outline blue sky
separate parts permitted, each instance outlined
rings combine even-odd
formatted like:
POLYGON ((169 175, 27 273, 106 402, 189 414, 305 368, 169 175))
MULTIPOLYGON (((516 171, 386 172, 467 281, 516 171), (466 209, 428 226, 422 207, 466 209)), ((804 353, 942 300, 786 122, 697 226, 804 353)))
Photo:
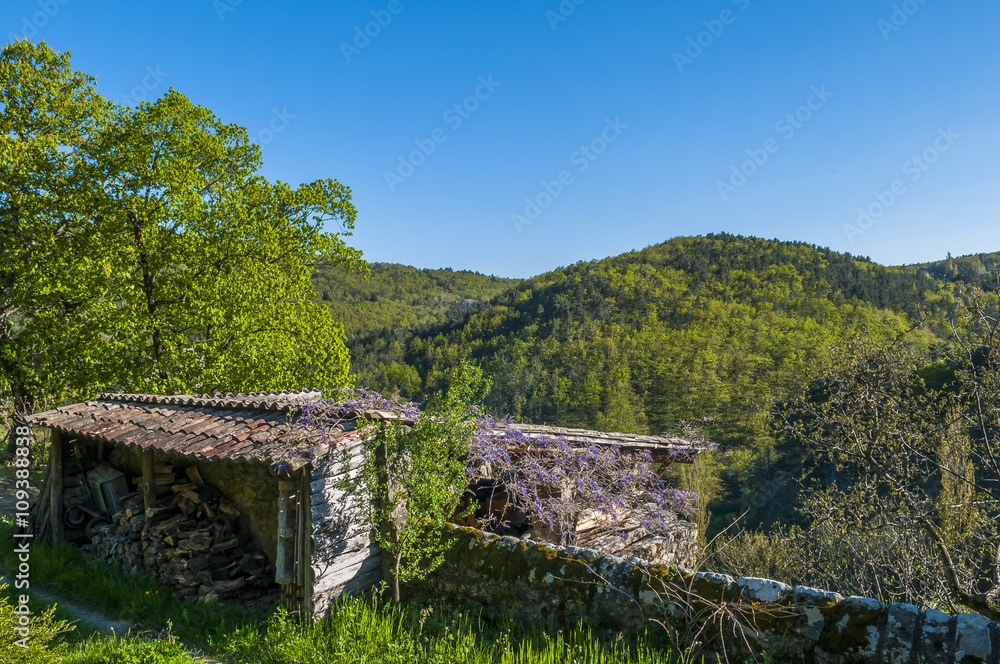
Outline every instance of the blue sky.
POLYGON ((96 76, 105 96, 130 103, 159 96, 171 86, 228 121, 243 124, 263 146, 265 176, 295 184, 331 176, 352 187, 359 216, 353 241, 368 259, 524 277, 581 260, 604 257, 678 237, 719 231, 814 243, 895 265, 1000 248, 1000 3, 977 0, 844 0, 834 3, 725 0, 673 2, 575 0, 503 3, 389 1, 264 3, 245 0, 116 3, 79 0, 4 0, 0 13, 5 40, 25 36, 73 53, 74 66, 96 76))

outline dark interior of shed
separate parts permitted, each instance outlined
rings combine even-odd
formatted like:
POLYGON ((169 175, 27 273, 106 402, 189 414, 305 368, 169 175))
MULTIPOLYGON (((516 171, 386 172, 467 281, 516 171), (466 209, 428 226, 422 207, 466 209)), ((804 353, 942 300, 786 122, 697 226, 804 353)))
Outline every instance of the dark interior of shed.
POLYGON ((174 588, 179 597, 195 597, 203 601, 277 603, 279 592, 272 562, 250 532, 249 518, 208 476, 204 478, 196 459, 60 435, 54 432, 49 469, 36 509, 37 536, 56 541, 70 541, 80 546, 85 555, 130 573, 151 575, 160 583, 174 588))

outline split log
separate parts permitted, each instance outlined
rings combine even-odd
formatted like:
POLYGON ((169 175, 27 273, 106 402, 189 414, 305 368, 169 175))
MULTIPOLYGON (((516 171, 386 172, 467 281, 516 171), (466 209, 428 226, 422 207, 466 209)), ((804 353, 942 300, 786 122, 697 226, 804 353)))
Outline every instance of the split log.
POLYGON ((204 483, 196 466, 192 466, 184 470, 185 474, 191 482, 200 487, 204 485, 204 483))

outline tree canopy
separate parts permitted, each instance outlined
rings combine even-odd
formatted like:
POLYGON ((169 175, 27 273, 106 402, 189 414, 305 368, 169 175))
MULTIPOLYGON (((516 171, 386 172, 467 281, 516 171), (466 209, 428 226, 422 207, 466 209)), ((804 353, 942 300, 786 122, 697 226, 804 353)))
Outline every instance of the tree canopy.
POLYGON ((318 266, 340 265, 364 271, 360 252, 345 243, 357 219, 350 188, 330 178, 296 186, 260 177, 261 153, 242 126, 227 123, 173 89, 156 101, 131 108, 115 105, 96 92, 92 76, 72 69, 69 54, 58 54, 46 45, 20 41, 4 46, 0 59, 0 217, 5 237, 0 264, 0 381, 4 392, 23 402, 19 410, 30 410, 35 399, 86 395, 104 389, 161 392, 247 391, 308 386, 327 388, 351 383, 343 328, 316 299, 310 276, 318 266))

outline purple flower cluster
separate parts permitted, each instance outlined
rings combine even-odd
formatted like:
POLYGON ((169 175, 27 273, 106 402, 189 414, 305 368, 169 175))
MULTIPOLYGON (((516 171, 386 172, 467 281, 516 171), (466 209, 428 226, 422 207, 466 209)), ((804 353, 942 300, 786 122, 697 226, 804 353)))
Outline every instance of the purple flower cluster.
POLYGON ((657 467, 648 453, 626 455, 615 445, 573 446, 561 437, 528 436, 505 420, 499 422, 490 417, 477 419, 478 427, 468 457, 468 475, 470 482, 483 475, 502 481, 506 488, 510 505, 526 513, 535 524, 543 524, 564 541, 574 542, 579 521, 587 516, 600 516, 610 521, 611 531, 625 539, 627 535, 623 528, 626 520, 641 515, 641 527, 650 532, 664 531, 677 521, 677 513, 692 513, 697 496, 688 492, 667 488, 656 471, 657 467))
POLYGON ((381 411, 391 413, 402 420, 416 422, 421 416, 420 407, 415 403, 406 401, 396 396, 387 397, 372 390, 363 389, 339 388, 336 394, 329 399, 316 401, 305 405, 297 418, 297 425, 304 430, 320 432, 320 441, 325 442, 329 439, 329 433, 345 422, 352 421, 367 412, 381 411))
MULTIPOLYGON (((467 478, 470 484, 481 478, 502 482, 508 497, 508 507, 522 511, 536 527, 545 526, 565 542, 574 542, 580 520, 596 517, 609 521, 612 532, 627 540, 626 521, 639 519, 639 525, 648 532, 668 531, 679 515, 692 513, 697 500, 696 494, 666 487, 649 453, 624 453, 615 445, 572 445, 561 437, 529 436, 512 426, 509 421, 486 416, 477 418, 476 429, 467 458, 467 478)), ((386 397, 371 390, 343 388, 334 398, 305 405, 296 422, 303 431, 320 432, 323 442, 339 426, 372 411, 390 412, 400 419, 415 423, 421 416, 419 405, 394 397, 386 397)), ((486 520, 503 519, 503 515, 487 515, 486 520)))

